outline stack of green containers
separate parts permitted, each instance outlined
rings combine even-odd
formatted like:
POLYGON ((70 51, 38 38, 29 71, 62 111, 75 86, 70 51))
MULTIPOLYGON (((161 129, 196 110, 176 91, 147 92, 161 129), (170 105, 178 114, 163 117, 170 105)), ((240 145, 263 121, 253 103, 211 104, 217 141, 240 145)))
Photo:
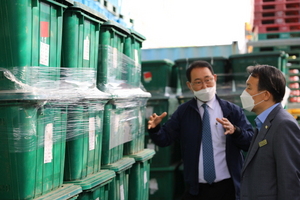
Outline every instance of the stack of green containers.
MULTIPOLYGON (((132 30, 127 29, 112 21, 108 21, 102 25, 100 32, 100 40, 97 76, 97 87, 102 91, 112 95, 112 99, 106 104, 104 114, 104 131, 103 140, 102 163, 102 168, 115 171, 116 177, 110 185, 109 199, 130 199, 135 198, 132 196, 138 196, 140 192, 146 193, 149 188, 140 188, 144 191, 136 190, 135 184, 129 184, 131 173, 135 174, 139 174, 142 169, 134 166, 139 164, 134 158, 128 156, 143 152, 144 148, 143 142, 144 138, 144 132, 142 132, 144 125, 143 117, 145 113, 146 103, 151 94, 144 91, 140 88, 140 71, 141 47, 145 37, 132 30), (136 194, 128 194, 131 190, 136 191, 136 194)), ((151 155, 145 158, 151 160, 151 155)), ((137 179, 142 178, 134 176, 137 179)))
POLYGON ((75 2, 73 6, 68 8, 64 13, 63 41, 62 46, 63 51, 62 58, 63 79, 67 89, 72 88, 72 91, 76 91, 76 101, 68 104, 66 155, 64 173, 64 183, 79 185, 83 191, 79 194, 77 199, 83 200, 88 199, 108 199, 108 193, 109 185, 116 175, 114 171, 102 169, 102 158, 104 119, 104 107, 111 98, 111 95, 100 91, 96 87, 96 79, 98 59, 98 55, 100 32, 102 24, 108 20, 102 15, 80 3, 75 2))
POLYGON ((150 164, 155 153, 153 149, 144 149, 145 131, 145 122, 144 118, 146 114, 146 105, 148 100, 150 96, 150 93, 144 93, 141 89, 141 52, 142 44, 145 39, 145 37, 136 31, 131 29, 130 30, 130 35, 126 38, 125 42, 125 46, 124 53, 127 58, 128 62, 128 76, 127 80, 129 85, 134 88, 139 88, 138 92, 136 92, 136 101, 139 103, 138 108, 138 124, 137 129, 133 134, 132 140, 124 144, 124 153, 125 157, 134 158, 135 162, 130 170, 129 183, 128 199, 133 200, 138 200, 140 199, 147 200, 149 196, 149 188, 150 168, 150 164))
MULTIPOLYGON (((154 113, 159 115, 165 112, 169 113, 168 114, 161 123, 164 124, 174 111, 173 98, 177 104, 176 93, 176 89, 173 84, 174 83, 173 76, 175 68, 174 62, 167 59, 162 60, 142 61, 142 66, 141 81, 146 90, 151 93, 152 97, 148 101, 146 107, 145 125, 147 125, 148 117, 154 113)), ((175 184, 174 179, 171 178, 176 176, 175 166, 179 164, 181 159, 180 154, 180 148, 178 143, 175 143, 170 146, 162 148, 154 144, 147 132, 147 126, 145 126, 143 130, 147 133, 145 137, 145 146, 149 149, 155 150, 155 154, 152 159, 150 168, 149 191, 149 199, 174 199, 175 189, 175 184), (167 179, 161 175, 161 173, 168 174, 170 178, 167 179)))
POLYGON ((71 1, 38 0, 18 1, 1 1, 0 16, 0 23, 1 27, 0 36, 1 53, 0 62, 0 100, 1 112, 1 158, 0 165, 2 169, 0 199, 33 199, 39 197, 47 198, 53 190, 57 193, 64 193, 66 197, 71 198, 81 192, 81 188, 72 184, 63 186, 63 178, 67 121, 67 110, 65 106, 59 103, 59 96, 55 91, 59 90, 60 66, 63 12, 71 1))

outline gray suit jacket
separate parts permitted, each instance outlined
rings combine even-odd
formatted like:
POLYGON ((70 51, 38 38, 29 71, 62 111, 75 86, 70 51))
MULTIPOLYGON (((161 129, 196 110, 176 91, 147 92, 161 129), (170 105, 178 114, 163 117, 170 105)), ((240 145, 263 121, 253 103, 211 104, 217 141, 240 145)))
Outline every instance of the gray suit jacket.
POLYGON ((266 119, 258 133, 254 135, 245 161, 242 169, 241 200, 300 200, 300 129, 297 121, 296 121, 280 104, 274 108, 266 119))

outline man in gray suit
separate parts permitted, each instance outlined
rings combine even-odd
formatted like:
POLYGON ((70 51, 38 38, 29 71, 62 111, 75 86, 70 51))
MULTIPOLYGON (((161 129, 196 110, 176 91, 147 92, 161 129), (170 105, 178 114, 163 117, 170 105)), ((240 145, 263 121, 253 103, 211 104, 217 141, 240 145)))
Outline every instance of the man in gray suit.
POLYGON ((296 120, 282 107, 281 102, 285 93, 286 81, 282 72, 273 66, 263 65, 258 65, 253 67, 250 76, 246 82, 247 86, 241 96, 242 104, 244 109, 251 111, 257 114, 255 121, 257 126, 257 130, 253 138, 245 161, 242 169, 241 200, 296 200, 300 199, 300 129, 296 120))

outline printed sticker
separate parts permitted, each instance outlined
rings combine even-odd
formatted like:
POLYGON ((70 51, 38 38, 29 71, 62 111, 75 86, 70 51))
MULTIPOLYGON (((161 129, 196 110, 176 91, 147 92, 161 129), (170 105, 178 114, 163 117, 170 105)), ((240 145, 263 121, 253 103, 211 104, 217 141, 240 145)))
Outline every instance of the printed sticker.
POLYGON ((124 200, 125 199, 124 190, 123 184, 121 185, 120 186, 120 200, 124 200))
POLYGON ((94 118, 89 118, 89 149, 90 151, 95 149, 95 118, 93 117, 94 118))
POLYGON ((152 79, 152 73, 150 72, 144 72, 143 74, 144 80, 146 83, 150 82, 152 79))
POLYGON ((139 59, 138 50, 135 49, 134 52, 134 54, 135 66, 139 66, 139 59))
POLYGON ((51 124, 47 124, 45 128, 44 139, 44 163, 51 163, 53 158, 52 152, 53 146, 53 123, 49 123, 51 124))
POLYGON ((89 36, 87 36, 84 41, 84 46, 83 59, 85 60, 89 60, 89 59, 90 55, 89 57, 90 45, 90 41, 88 37, 89 36))
POLYGON ((40 64, 47 66, 49 66, 49 49, 50 49, 48 44, 44 43, 45 42, 40 42, 40 64))

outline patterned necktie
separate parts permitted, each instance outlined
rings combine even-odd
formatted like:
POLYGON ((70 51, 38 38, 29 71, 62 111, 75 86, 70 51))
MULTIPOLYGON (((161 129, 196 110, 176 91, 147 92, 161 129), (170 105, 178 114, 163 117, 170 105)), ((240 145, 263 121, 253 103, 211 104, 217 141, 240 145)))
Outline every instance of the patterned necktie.
POLYGON ((216 177, 215 173, 214 158, 212 142, 211 131, 209 118, 209 114, 207 108, 207 104, 204 104, 202 105, 204 109, 202 129, 202 136, 203 154, 203 158, 204 174, 204 178, 209 184, 213 183, 216 177))

